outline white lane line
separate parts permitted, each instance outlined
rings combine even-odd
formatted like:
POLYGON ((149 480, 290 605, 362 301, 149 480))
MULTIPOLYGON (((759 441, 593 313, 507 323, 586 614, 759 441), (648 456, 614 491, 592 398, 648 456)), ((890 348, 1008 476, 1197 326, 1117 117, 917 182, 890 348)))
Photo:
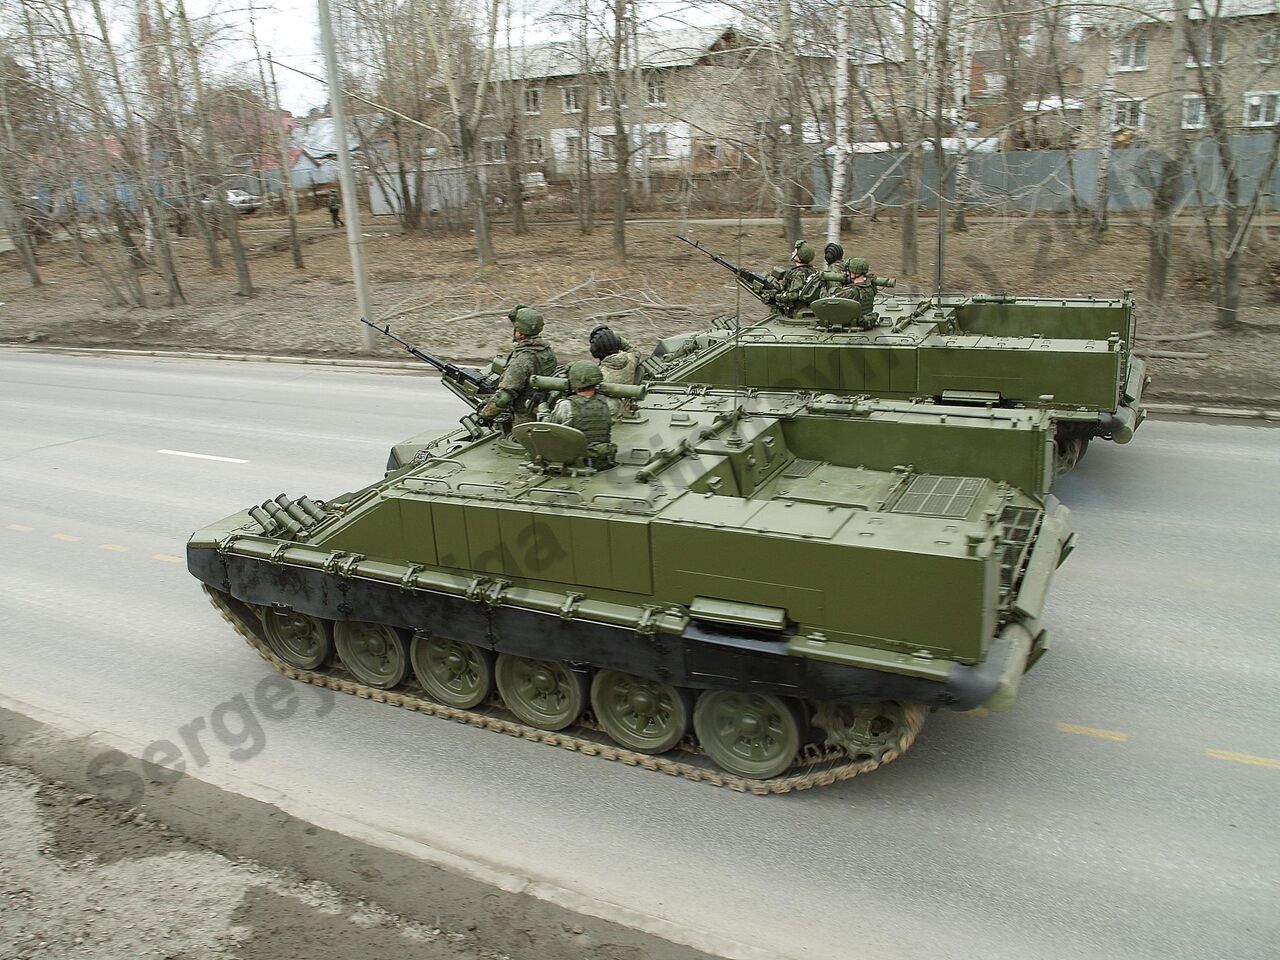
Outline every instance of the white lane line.
POLYGON ((167 449, 161 449, 156 451, 159 454, 170 455, 224 462, 243 464, 248 462, 248 460, 212 455, 167 449))

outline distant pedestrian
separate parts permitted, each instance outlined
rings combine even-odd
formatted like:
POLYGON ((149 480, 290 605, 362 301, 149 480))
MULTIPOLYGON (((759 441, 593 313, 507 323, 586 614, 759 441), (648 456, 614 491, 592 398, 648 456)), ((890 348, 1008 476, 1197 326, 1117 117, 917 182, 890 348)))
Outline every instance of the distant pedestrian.
POLYGON ((341 207, 341 203, 337 191, 330 191, 328 199, 328 210, 330 214, 333 228, 338 228, 345 225, 340 215, 341 207))

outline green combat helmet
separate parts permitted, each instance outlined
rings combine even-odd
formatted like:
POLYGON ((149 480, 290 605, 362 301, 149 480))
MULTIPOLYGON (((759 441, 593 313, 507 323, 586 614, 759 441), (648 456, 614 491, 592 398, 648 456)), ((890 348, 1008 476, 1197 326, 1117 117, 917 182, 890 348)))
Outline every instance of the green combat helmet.
POLYGON ((869 262, 866 258, 849 258, 845 264, 845 268, 848 273, 855 275, 866 275, 870 273, 869 262))
POLYGON ((798 240, 794 246, 794 256, 803 264, 811 264, 815 257, 815 252, 813 247, 803 240, 798 240))
POLYGON ((541 313, 533 308, 518 304, 508 313, 508 318, 512 323, 514 331, 518 332, 527 337, 535 336, 543 330, 544 324, 544 319, 541 313))
POLYGON ((571 363, 568 368, 567 373, 570 389, 575 392, 597 386, 603 382, 603 374, 599 366, 591 361, 582 360, 571 363))

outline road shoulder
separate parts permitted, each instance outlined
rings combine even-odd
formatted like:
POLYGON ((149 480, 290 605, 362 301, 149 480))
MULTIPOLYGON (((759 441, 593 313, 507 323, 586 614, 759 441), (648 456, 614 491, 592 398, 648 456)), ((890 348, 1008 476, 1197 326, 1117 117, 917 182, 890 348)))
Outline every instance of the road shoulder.
MULTIPOLYGON (((319 883, 334 892, 325 913, 313 916, 326 941, 347 936, 337 918, 359 912, 342 904, 362 904, 378 918, 379 936, 404 938, 403 946, 449 952, 372 951, 343 954, 454 958, 485 957, 501 954, 525 960, 698 960, 709 957, 753 958, 764 956, 750 947, 729 943, 565 889, 337 818, 251 784, 220 785, 163 770, 164 784, 144 777, 139 750, 101 731, 91 731, 17 701, 0 697, 0 763, 19 769, 0 781, 0 805, 6 821, 30 814, 42 788, 69 819, 65 805, 89 807, 78 815, 81 848, 101 851, 112 847, 218 857, 227 867, 213 870, 218 882, 242 890, 239 920, 232 911, 224 937, 256 915, 268 927, 306 931, 308 914, 291 900, 290 885, 319 883), (229 861, 242 861, 251 871, 277 872, 283 877, 275 887, 235 877, 229 861), (129 789, 137 777, 144 778, 144 791, 129 789), (149 836, 140 838, 130 830, 140 823, 149 836), (112 822, 127 834, 111 838, 112 822)), ((172 897, 199 897, 201 890, 176 888, 172 897)), ((289 955, 251 950, 243 956, 289 955)))

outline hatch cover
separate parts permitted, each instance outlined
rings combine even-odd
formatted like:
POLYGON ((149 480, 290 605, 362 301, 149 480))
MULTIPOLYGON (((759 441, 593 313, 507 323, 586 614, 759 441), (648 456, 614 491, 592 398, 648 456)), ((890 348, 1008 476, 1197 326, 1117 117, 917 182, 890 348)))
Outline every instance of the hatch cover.
POLYGON ((914 478, 905 492, 889 512, 957 519, 966 518, 983 488, 985 481, 977 478, 921 475, 914 478))

